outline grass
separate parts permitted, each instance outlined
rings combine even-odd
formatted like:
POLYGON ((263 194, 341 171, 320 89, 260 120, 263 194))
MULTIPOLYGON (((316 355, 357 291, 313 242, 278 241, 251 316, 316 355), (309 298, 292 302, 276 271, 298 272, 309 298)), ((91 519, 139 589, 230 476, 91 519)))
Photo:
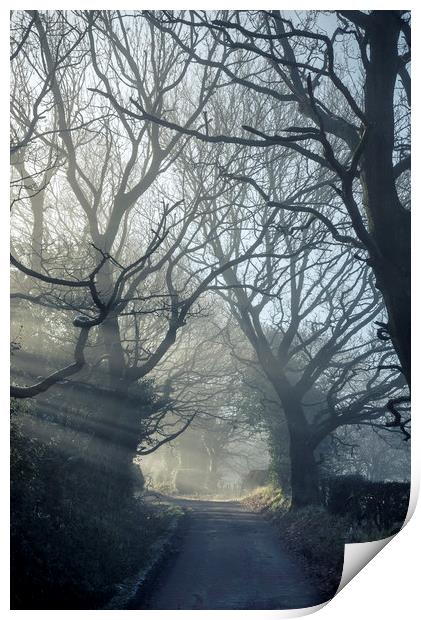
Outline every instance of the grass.
POLYGON ((251 494, 241 499, 241 503, 250 510, 261 513, 271 520, 277 529, 283 544, 297 556, 304 569, 327 599, 333 597, 339 585, 343 567, 344 544, 377 540, 388 537, 396 531, 396 525, 391 530, 379 529, 374 523, 366 522, 360 525, 353 521, 351 515, 340 516, 329 513, 323 506, 310 506, 298 509, 291 509, 289 500, 280 488, 272 486, 265 486, 257 489, 251 494))
POLYGON ((250 495, 242 499, 242 504, 250 510, 262 513, 270 519, 278 531, 282 542, 297 558, 305 571, 326 600, 333 597, 338 587, 342 575, 344 533, 346 526, 344 521, 331 515, 324 508, 313 506, 295 510, 290 510, 290 502, 284 495, 281 489, 271 486, 260 488, 250 495))

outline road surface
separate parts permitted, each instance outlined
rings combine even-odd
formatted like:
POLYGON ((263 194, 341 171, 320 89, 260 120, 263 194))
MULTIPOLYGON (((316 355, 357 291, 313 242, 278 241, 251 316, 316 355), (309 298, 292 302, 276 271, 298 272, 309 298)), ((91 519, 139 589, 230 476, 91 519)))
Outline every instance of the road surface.
POLYGON ((188 512, 179 551, 163 570, 147 598, 137 602, 136 609, 282 609, 308 607, 323 602, 320 595, 289 552, 284 548, 274 527, 260 515, 246 510, 236 501, 177 500, 188 512))

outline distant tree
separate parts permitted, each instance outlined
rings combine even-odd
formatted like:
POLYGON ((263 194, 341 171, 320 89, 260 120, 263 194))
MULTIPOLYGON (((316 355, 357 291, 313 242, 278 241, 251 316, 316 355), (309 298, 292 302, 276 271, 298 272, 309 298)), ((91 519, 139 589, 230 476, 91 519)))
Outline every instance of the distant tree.
POLYGON ((339 428, 322 443, 323 455, 320 467, 322 476, 349 475, 361 475, 372 481, 408 481, 410 477, 410 449, 407 442, 402 442, 401 438, 393 428, 382 428, 375 426, 371 429, 365 426, 363 431, 357 426, 339 428))

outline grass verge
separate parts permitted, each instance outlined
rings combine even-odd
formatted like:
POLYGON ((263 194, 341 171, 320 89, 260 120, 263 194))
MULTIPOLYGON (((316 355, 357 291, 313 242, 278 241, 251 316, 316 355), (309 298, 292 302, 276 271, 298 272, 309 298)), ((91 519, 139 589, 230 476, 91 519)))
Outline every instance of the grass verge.
POLYGON ((346 529, 346 522, 329 514, 325 509, 315 506, 294 510, 290 510, 289 502, 284 496, 281 489, 269 486, 260 488, 250 495, 242 499, 242 503, 247 509, 264 514, 275 526, 283 543, 294 554, 325 600, 332 598, 337 590, 341 577, 343 564, 344 536, 346 529))

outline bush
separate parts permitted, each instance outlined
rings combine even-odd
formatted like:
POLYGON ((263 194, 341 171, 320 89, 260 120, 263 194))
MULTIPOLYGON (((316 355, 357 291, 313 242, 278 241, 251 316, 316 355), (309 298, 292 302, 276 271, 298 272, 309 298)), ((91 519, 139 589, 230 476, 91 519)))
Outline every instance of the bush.
POLYGON ((328 478, 322 481, 322 491, 323 503, 330 513, 344 517, 352 524, 353 539, 359 531, 363 540, 371 540, 383 538, 399 531, 406 517, 409 501, 410 487, 409 483, 393 482, 376 482, 370 481, 360 476, 340 476, 328 478))
POLYGON ((294 551, 301 559, 308 574, 312 577, 321 593, 325 596, 325 600, 332 598, 335 594, 341 579, 343 565, 345 534, 347 530, 347 525, 344 519, 336 517, 328 513, 323 507, 310 506, 305 508, 283 512, 278 512, 275 516, 274 520, 288 548, 294 551))
POLYGON ((204 478, 204 473, 199 470, 191 468, 180 468, 176 473, 174 480, 174 485, 177 492, 181 494, 190 495, 196 495, 207 491, 204 478))
POLYGON ((371 482, 359 476, 345 476, 324 480, 322 486, 322 495, 325 506, 313 506, 292 510, 282 490, 274 486, 263 487, 242 500, 244 505, 251 510, 266 514, 277 527, 283 543, 294 552, 327 600, 334 596, 342 575, 344 547, 345 543, 379 540, 388 536, 399 530, 406 516, 409 497, 409 484, 393 482, 371 482))
POLYGON ((271 516, 278 511, 282 511, 286 512, 290 506, 290 501, 286 498, 282 489, 272 485, 258 488, 251 494, 242 499, 242 504, 246 507, 255 512, 260 512, 267 513, 271 516))
POLYGON ((270 480, 270 473, 268 469, 252 469, 254 470, 249 470, 247 474, 243 477, 241 489, 244 492, 250 491, 268 484, 270 480))
POLYGON ((66 435, 29 435, 25 409, 15 403, 11 429, 11 605, 13 609, 94 609, 102 606, 114 593, 115 584, 138 571, 149 562, 152 545, 165 531, 171 518, 170 514, 152 507, 133 497, 129 483, 116 472, 114 476, 93 462, 89 462, 73 447, 70 453, 65 450, 66 435))
POLYGON ((290 510, 290 502, 279 488, 270 486, 259 489, 251 495, 243 499, 243 505, 252 510, 264 513, 274 524, 279 533, 281 543, 294 553, 322 595, 324 600, 328 600, 333 597, 338 587, 342 574, 344 547, 344 538, 347 527, 345 520, 329 514, 325 508, 313 506, 294 510, 290 510))

